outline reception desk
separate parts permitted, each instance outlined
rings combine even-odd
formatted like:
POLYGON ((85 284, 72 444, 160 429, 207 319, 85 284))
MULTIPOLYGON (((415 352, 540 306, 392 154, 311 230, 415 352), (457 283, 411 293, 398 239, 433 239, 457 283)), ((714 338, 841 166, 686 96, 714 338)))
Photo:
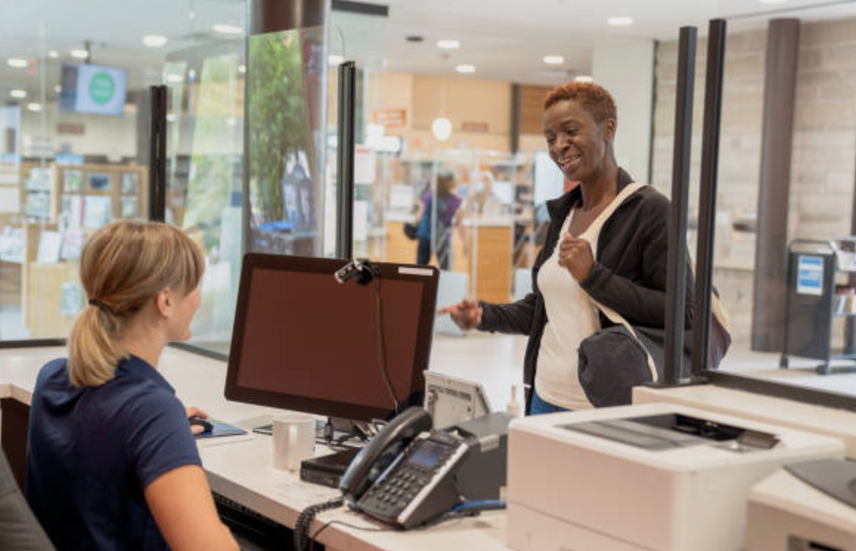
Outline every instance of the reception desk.
MULTIPOLYGON (((474 217, 465 219, 463 223, 468 243, 468 250, 466 255, 458 231, 454 230, 453 239, 453 256, 451 266, 453 272, 469 274, 472 280, 469 286, 475 298, 489 302, 508 302, 511 297, 513 268, 514 220, 510 217, 474 217)), ((404 235, 403 227, 406 222, 413 222, 413 216, 394 213, 386 213, 386 261, 400 263, 415 263, 417 254, 417 240, 410 240, 404 235)))
MULTIPOLYGON (((273 468, 271 437, 250 432, 248 435, 200 440, 198 445, 204 468, 213 491, 282 525, 293 527, 299 513, 306 507, 338 496, 338 490, 302 482, 296 472, 281 471, 273 468)), ((347 524, 333 524, 319 536, 318 541, 334 551, 433 551, 439 549, 470 549, 482 551, 505 551, 506 515, 503 511, 487 512, 478 517, 453 520, 429 528, 406 532, 393 530, 345 507, 320 514, 312 527, 311 534, 333 520, 347 524)), ((214 418, 249 428, 268 422, 280 410, 227 401, 223 393, 226 371, 224 362, 168 347, 162 355, 159 370, 173 386, 184 405, 200 407, 214 418)), ((0 349, 0 440, 19 481, 23 481, 29 406, 38 371, 46 361, 66 355, 64 347, 0 349)), ((319 455, 327 452, 319 448, 319 455)))

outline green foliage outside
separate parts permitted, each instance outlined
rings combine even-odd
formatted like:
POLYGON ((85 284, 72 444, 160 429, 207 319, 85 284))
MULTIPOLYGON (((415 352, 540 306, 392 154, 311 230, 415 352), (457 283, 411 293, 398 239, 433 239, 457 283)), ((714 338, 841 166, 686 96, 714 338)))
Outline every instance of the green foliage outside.
POLYGON ((249 37, 248 114, 249 141, 247 155, 249 160, 250 196, 253 218, 260 223, 285 219, 283 196, 280 182, 285 168, 283 159, 306 149, 307 140, 307 128, 305 116, 301 46, 302 42, 296 30, 249 37))

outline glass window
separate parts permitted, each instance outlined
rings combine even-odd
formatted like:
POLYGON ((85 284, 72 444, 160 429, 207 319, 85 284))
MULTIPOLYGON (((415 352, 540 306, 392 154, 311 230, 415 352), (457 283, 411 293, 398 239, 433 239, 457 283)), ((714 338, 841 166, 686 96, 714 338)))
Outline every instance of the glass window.
MULTIPOLYGON (((230 206, 240 211, 242 78, 245 3, 204 0, 178 4, 142 2, 105 3, 92 0, 79 0, 71 9, 48 0, 36 0, 4 6, 0 27, 0 50, 4 55, 0 75, 0 221, 0 341, 66 337, 76 313, 84 306, 86 298, 78 280, 78 259, 85 239, 105 223, 122 218, 148 217, 149 86, 163 83, 171 87, 170 138, 171 156, 169 221, 186 228, 204 246, 210 275, 205 279, 207 304, 222 284, 217 261, 240 257, 239 223, 222 233, 222 224, 232 224, 230 206), (79 24, 69 25, 70 9, 79 24), (196 151, 200 157, 195 167, 191 159, 196 151)), ((211 315, 198 317, 206 335, 221 330, 211 315)))

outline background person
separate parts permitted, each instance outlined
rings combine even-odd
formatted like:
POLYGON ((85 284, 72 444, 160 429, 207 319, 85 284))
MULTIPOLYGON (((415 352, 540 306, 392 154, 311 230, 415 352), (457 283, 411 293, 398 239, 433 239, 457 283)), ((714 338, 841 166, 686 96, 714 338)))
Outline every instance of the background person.
POLYGON ((179 230, 166 224, 122 221, 108 225, 94 234, 82 251, 80 279, 90 303, 77 317, 69 339, 69 357, 48 362, 40 372, 32 399, 28 445, 26 496, 35 514, 58 549, 224 550, 237 551, 238 545, 218 517, 190 427, 187 412, 156 367, 165 344, 191 338, 190 323, 201 302, 199 285, 205 266, 200 248, 179 230))
POLYGON ((437 175, 436 196, 436 209, 434 193, 430 190, 423 195, 417 215, 418 224, 417 233, 418 242, 417 257, 417 264, 427 265, 431 258, 431 243, 434 239, 434 248, 439 266, 444 270, 450 270, 452 249, 452 229, 457 228, 461 239, 464 254, 468 254, 468 245, 463 225, 463 209, 461 209, 462 199, 454 193, 456 183, 454 175, 449 171, 442 171, 437 175))
MULTIPOLYGON (((578 379, 578 351, 581 341, 600 329, 604 319, 591 303, 590 297, 616 311, 633 325, 664 328, 665 316, 669 200, 651 186, 644 186, 626 198, 607 220, 600 215, 633 178, 616 164, 613 145, 617 124, 616 104, 607 90, 597 84, 572 82, 554 88, 544 99, 543 131, 551 157, 570 181, 580 181, 580 185, 547 204, 550 220, 545 243, 532 269, 532 292, 517 303, 493 304, 466 300, 443 309, 461 328, 529 335, 524 362, 524 381, 527 387, 527 412, 533 414, 593 407, 578 379)), ((691 325, 693 277, 687 273, 685 325, 691 325)))

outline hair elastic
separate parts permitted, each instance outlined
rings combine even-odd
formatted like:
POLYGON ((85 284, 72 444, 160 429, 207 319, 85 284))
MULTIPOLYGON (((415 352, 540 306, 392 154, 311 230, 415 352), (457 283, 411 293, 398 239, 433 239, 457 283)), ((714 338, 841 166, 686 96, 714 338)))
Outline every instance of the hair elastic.
POLYGON ((112 314, 112 310, 104 303, 99 300, 95 299, 89 299, 88 302, 89 305, 94 306, 101 310, 102 312, 112 314))

